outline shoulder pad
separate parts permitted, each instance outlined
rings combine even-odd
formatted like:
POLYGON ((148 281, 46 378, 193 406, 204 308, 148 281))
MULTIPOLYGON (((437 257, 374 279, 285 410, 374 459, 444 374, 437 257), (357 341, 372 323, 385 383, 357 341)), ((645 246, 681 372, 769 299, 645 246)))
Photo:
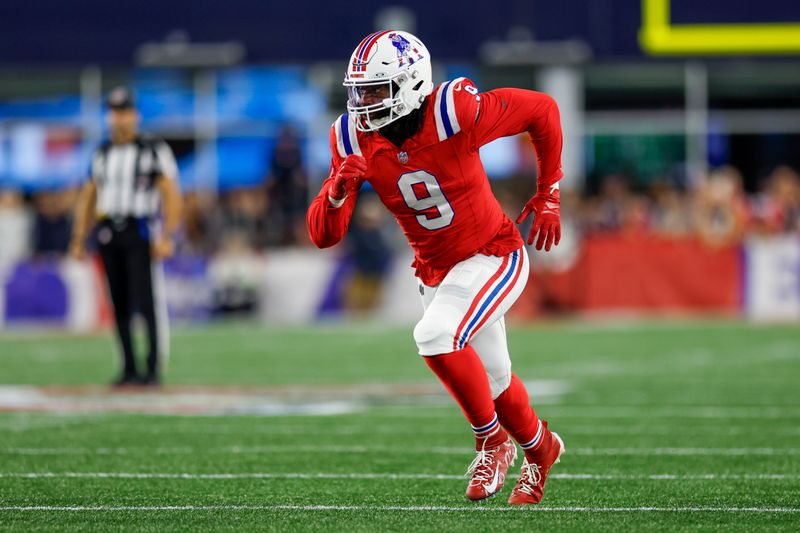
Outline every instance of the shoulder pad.
POLYGON ((464 107, 469 101, 474 107, 475 94, 462 89, 468 87, 475 91, 473 84, 470 80, 464 77, 460 77, 440 84, 436 92, 434 106, 434 115, 439 141, 444 141, 463 130, 462 125, 459 121, 459 110, 463 117, 465 113, 464 107))
POLYGON ((359 144, 357 132, 354 120, 346 113, 338 117, 333 124, 335 130, 336 144, 339 155, 343 158, 353 154, 361 156, 362 152, 359 144))

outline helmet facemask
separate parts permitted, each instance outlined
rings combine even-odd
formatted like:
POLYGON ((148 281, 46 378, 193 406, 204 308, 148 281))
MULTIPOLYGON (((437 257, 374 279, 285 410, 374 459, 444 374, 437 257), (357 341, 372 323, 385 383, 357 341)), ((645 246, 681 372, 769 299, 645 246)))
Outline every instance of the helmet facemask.
POLYGON ((425 81, 415 79, 416 70, 411 76, 403 70, 389 80, 373 81, 353 81, 347 80, 343 83, 347 88, 348 93, 347 110, 355 119, 356 128, 361 131, 375 131, 409 114, 414 110, 420 107, 426 96, 420 92, 425 81))

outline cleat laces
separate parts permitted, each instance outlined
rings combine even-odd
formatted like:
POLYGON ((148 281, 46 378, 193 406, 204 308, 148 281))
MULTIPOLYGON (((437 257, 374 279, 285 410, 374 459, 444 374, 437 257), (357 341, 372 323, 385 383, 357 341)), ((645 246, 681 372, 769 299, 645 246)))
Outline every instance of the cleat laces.
POLYGON ((538 464, 534 463, 533 464, 526 462, 522 467, 521 478, 520 476, 518 490, 529 495, 533 495, 534 487, 537 487, 541 481, 541 475, 538 464))
POLYGON ((488 483, 494 475, 493 471, 491 467, 492 461, 491 453, 483 449, 478 451, 472 462, 469 466, 465 475, 466 479, 471 477, 471 484, 481 484, 488 483))

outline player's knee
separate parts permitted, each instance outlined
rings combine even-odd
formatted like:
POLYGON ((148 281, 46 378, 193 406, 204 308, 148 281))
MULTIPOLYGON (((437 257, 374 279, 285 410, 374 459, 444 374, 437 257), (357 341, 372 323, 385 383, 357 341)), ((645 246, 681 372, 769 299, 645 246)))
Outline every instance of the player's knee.
POLYGON ((427 312, 417 324, 414 329, 413 335, 418 348, 419 354, 425 356, 430 356, 453 352, 453 341, 457 325, 455 322, 444 317, 437 316, 427 312))
POLYGON ((511 380, 511 374, 510 369, 507 371, 489 371, 487 368, 487 376, 488 374, 492 398, 495 399, 509 387, 511 380))

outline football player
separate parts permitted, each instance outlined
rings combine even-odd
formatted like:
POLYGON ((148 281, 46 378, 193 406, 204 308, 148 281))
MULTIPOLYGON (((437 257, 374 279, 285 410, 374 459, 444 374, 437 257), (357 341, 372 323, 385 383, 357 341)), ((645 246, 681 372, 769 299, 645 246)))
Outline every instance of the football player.
POLYGON ((516 222, 534 216, 527 242, 549 251, 560 239, 559 191, 562 139, 558 107, 552 97, 533 91, 509 88, 480 93, 469 78, 457 78, 434 86, 429 52, 419 39, 407 32, 386 30, 373 33, 361 41, 350 58, 343 84, 348 92, 347 111, 336 120, 330 130, 331 165, 329 175, 306 213, 310 238, 320 248, 333 246, 345 237, 361 184, 367 180, 400 225, 415 253, 414 264, 425 311, 413 333, 420 355, 460 406, 475 434, 477 454, 468 469, 467 499, 482 500, 499 492, 517 455, 516 441, 524 451, 521 475, 508 500, 512 504, 536 504, 541 500, 548 473, 565 449, 562 441, 534 412, 524 385, 512 371, 506 339, 504 316, 526 285, 530 264, 520 233, 499 207, 479 157, 479 148, 495 139, 527 132, 537 152, 539 172, 536 194, 525 204, 516 222))

